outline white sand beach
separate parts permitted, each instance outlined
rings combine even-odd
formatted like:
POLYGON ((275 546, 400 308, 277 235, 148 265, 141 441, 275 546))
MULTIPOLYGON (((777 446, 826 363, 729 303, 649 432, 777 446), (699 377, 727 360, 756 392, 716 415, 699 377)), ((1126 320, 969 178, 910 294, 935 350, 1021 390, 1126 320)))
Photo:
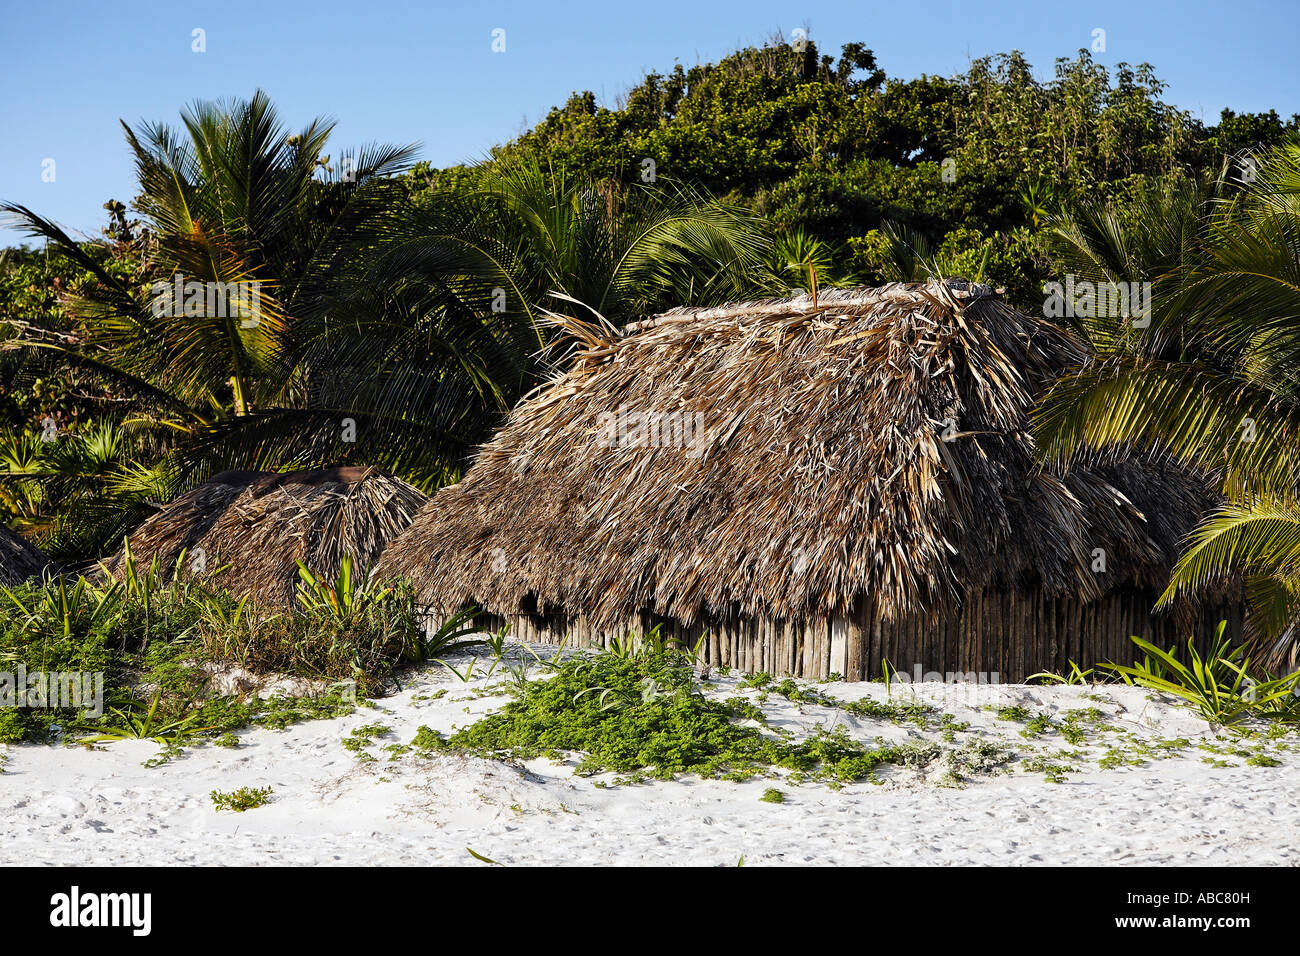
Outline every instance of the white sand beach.
MULTIPOLYGON (((1017 752, 1009 771, 952 785, 937 773, 885 766, 877 782, 831 787, 764 777, 741 783, 690 777, 605 788, 614 775, 584 778, 546 758, 519 764, 463 756, 392 754, 385 746, 409 743, 422 724, 446 733, 505 703, 505 693, 479 695, 503 674, 463 682, 438 665, 410 672, 401 691, 347 717, 242 733, 237 749, 203 745, 155 768, 142 766, 160 747, 142 740, 87 747, 20 745, 0 749, 0 862, 7 864, 450 864, 483 865, 466 848, 504 865, 738 865, 878 864, 921 865, 989 864, 1294 865, 1300 862, 1300 734, 1240 739, 1214 730, 1185 707, 1140 688, 1110 685, 1060 687, 915 685, 914 693, 971 725, 952 742, 992 741, 1017 752), (1026 737, 1024 721, 999 719, 996 710, 1009 705, 1061 721, 1069 711, 1099 711, 1084 722, 1086 740, 1069 743, 1057 733, 1026 737), (242 813, 216 811, 208 794, 243 786, 273 788, 268 804, 242 813), (359 755, 341 743, 355 728, 378 723, 390 728, 359 755), (784 793, 784 804, 759 800, 772 786, 784 793), (1072 768, 1050 783, 1046 765, 1072 768)), ((937 731, 854 716, 834 707, 796 704, 773 692, 761 704, 771 724, 802 734, 839 724, 861 741, 941 740, 937 731)), ((880 683, 825 683, 815 688, 843 700, 888 696, 880 683)), ((715 679, 711 695, 761 697, 732 676, 715 679)))

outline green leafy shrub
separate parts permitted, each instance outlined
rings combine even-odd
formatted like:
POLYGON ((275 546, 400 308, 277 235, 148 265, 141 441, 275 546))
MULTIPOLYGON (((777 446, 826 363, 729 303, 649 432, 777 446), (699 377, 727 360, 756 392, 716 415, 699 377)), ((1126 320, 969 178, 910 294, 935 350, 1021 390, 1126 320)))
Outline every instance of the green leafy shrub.
MULTIPOLYGON (((357 690, 379 685, 399 663, 413 655, 414 605, 396 589, 368 604, 351 625, 308 610, 296 615, 289 632, 308 635, 278 659, 258 654, 261 625, 255 627, 256 612, 247 601, 182 577, 183 554, 173 568, 164 570, 156 560, 147 567, 137 566, 128 549, 121 581, 103 573, 94 577, 59 577, 0 590, 0 670, 26 673, 77 672, 102 675, 103 713, 64 707, 17 707, 0 709, 0 742, 52 740, 62 734, 100 742, 131 738, 157 740, 172 754, 187 743, 223 736, 249 726, 283 727, 301 720, 340 716, 355 710, 357 690), (212 695, 207 665, 233 661, 258 669, 263 662, 287 663, 283 670, 303 676, 339 676, 340 682, 311 697, 212 695)), ((281 632, 268 627, 271 638, 281 632)))
POLYGON ((754 725, 763 714, 742 698, 723 701, 707 698, 696 681, 688 654, 661 649, 632 656, 605 654, 573 658, 554 666, 552 675, 515 686, 515 698, 502 709, 447 737, 422 727, 412 745, 424 751, 449 750, 525 760, 566 751, 584 754, 575 772, 584 775, 612 772, 667 780, 680 772, 742 780, 779 767, 838 783, 864 780, 883 764, 924 766, 946 755, 938 745, 888 745, 870 750, 850 738, 841 727, 832 732, 820 731, 803 741, 785 741, 754 725))
POLYGON ((225 810, 236 812, 244 812, 265 805, 273 791, 272 787, 258 788, 251 788, 246 786, 230 792, 212 791, 210 795, 213 803, 218 811, 225 810))
POLYGON ((218 600, 215 607, 207 607, 199 631, 207 657, 233 662, 253 672, 279 672, 312 679, 355 682, 359 692, 373 695, 386 687, 397 667, 427 659, 432 645, 422 639, 412 588, 403 582, 380 586, 352 577, 349 560, 335 582, 327 583, 303 567, 299 610, 267 615, 256 612, 227 613, 227 606, 218 600))
POLYGON ((1190 704, 1208 721, 1215 724, 1230 724, 1249 718, 1263 718, 1286 723, 1300 722, 1300 700, 1295 694, 1300 678, 1300 671, 1279 678, 1260 672, 1258 678, 1250 676, 1250 660, 1245 655, 1245 646, 1231 647, 1226 634, 1226 622, 1220 622, 1208 653, 1203 658, 1190 638, 1187 647, 1187 663, 1182 662, 1173 650, 1163 650, 1136 635, 1130 639, 1145 652, 1143 660, 1132 665, 1104 665, 1126 682, 1171 694, 1190 704))

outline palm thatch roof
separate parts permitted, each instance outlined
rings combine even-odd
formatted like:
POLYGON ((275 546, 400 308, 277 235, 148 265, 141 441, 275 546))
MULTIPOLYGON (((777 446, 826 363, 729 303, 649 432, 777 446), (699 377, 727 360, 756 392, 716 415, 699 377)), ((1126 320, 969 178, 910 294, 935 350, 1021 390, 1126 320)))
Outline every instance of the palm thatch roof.
MULTIPOLYGON (((360 570, 373 564, 389 541, 408 526, 428 497, 405 482, 368 467, 340 467, 330 469, 282 474, 252 471, 225 471, 180 496, 142 524, 128 539, 131 552, 136 561, 147 564, 157 556, 165 567, 171 567, 185 550, 189 567, 200 548, 208 573, 227 566, 214 580, 238 594, 252 594, 280 605, 293 602, 297 587, 299 559, 316 573, 331 579, 338 573, 343 557, 350 554, 360 570)), ((113 574, 122 571, 124 550, 104 563, 113 574)))
POLYGON ((40 575, 46 568, 51 566, 49 559, 35 546, 19 535, 0 524, 0 586, 14 586, 32 577, 40 575))
POLYGON ((610 625, 644 611, 687 623, 733 613, 796 620, 846 613, 858 595, 871 594, 885 620, 951 605, 976 588, 1036 588, 1089 601, 1116 586, 1163 587, 1182 537, 1213 500, 1203 480, 1154 457, 1077 464, 1067 473, 1037 469, 1027 414, 1033 401, 1061 369, 1083 360, 1082 346, 1064 330, 1013 310, 988 288, 951 280, 841 291, 704 309, 678 308, 616 334, 580 325, 571 329, 582 342, 567 373, 519 404, 458 485, 441 489, 385 554, 375 573, 408 576, 428 606, 448 611, 471 603, 495 614, 567 612, 610 625), (642 415, 676 413, 700 422, 703 440, 686 449, 655 440, 642 415), (611 429, 610 416, 629 425, 624 434, 611 429))

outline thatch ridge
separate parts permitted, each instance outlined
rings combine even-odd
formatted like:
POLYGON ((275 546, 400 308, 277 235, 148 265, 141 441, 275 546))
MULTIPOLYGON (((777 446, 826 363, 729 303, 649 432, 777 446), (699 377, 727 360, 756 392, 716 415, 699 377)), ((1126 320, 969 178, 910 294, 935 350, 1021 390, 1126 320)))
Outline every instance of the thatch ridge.
POLYGON ((375 573, 407 576, 430 606, 445 611, 472 603, 496 614, 561 610, 610 626, 641 610, 685 622, 734 613, 792 620, 847 613, 858 595, 871 594, 885 619, 935 610, 983 587, 1042 588, 1049 594, 1092 600, 1110 587, 1162 587, 1182 539, 1214 499, 1204 480, 1153 455, 1077 464, 1067 471, 1035 468, 1027 411, 1059 371, 1083 361, 1083 347, 1059 326, 1017 313, 988 287, 951 280, 840 291, 698 309, 679 308, 631 326, 618 338, 588 331, 566 374, 519 404, 458 485, 440 490, 383 557, 375 573), (697 453, 609 439, 609 413, 700 413, 705 437, 697 453), (1094 571, 1094 549, 1103 549, 1106 571, 1094 571))
POLYGON ((0 585, 10 587, 20 584, 26 580, 40 575, 48 568, 54 567, 49 559, 33 544, 20 535, 0 524, 0 585))
MULTIPOLYGON (((331 579, 337 573, 344 555, 351 555, 361 569, 374 563, 390 540, 407 527, 428 497, 409 484, 370 467, 344 467, 288 473, 224 471, 173 500, 142 524, 128 539, 133 558, 146 565, 156 556, 169 569, 185 550, 192 556, 201 548, 208 573, 229 564, 214 580, 239 594, 252 594, 280 605, 293 602, 298 580, 298 559, 314 571, 331 579)), ((111 573, 121 573, 125 551, 120 550, 105 563, 111 573)))

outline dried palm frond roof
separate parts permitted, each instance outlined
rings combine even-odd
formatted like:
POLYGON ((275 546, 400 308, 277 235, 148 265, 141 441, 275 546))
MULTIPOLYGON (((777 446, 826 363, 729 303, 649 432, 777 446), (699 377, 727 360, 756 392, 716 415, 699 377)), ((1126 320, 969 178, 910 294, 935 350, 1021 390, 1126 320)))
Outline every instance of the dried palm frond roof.
MULTIPOLYGON (((351 555, 360 570, 373 564, 389 541, 408 526, 428 497, 408 483, 368 467, 342 467, 282 474, 251 471, 225 471, 175 499, 142 524, 128 539, 135 560, 146 565, 157 555, 165 568, 172 567, 183 551, 188 551, 187 564, 191 566, 199 548, 208 573, 230 565, 214 580, 238 594, 255 594, 276 603, 291 603, 297 590, 299 559, 314 572, 331 579, 338 573, 343 556, 351 555)), ((124 551, 120 551, 105 564, 113 574, 122 571, 124 551)))
POLYGON ((679 308, 604 338, 590 325, 567 373, 519 404, 458 485, 441 489, 385 554, 375 573, 408 576, 428 605, 448 609, 472 603, 496 613, 561 609, 609 625, 643 609, 686 622, 727 612, 793 618, 845 612, 860 594, 872 594, 886 618, 940 608, 976 587, 1037 587, 1090 600, 1115 585, 1163 586, 1182 537, 1212 500, 1203 480, 1151 456, 1108 464, 1077 464, 1066 473, 1036 469, 1027 413, 1033 400, 1062 369, 1083 359, 1081 345, 1057 326, 1016 312, 988 288, 950 279, 702 309, 679 308), (643 414, 692 416, 704 433, 692 448, 662 447, 666 419, 660 419, 658 444, 646 438, 643 414), (1102 550, 1106 571, 1093 569, 1102 550))
POLYGON ((34 545, 18 534, 0 524, 0 586, 14 586, 32 577, 40 575, 46 568, 51 566, 49 559, 34 545))

